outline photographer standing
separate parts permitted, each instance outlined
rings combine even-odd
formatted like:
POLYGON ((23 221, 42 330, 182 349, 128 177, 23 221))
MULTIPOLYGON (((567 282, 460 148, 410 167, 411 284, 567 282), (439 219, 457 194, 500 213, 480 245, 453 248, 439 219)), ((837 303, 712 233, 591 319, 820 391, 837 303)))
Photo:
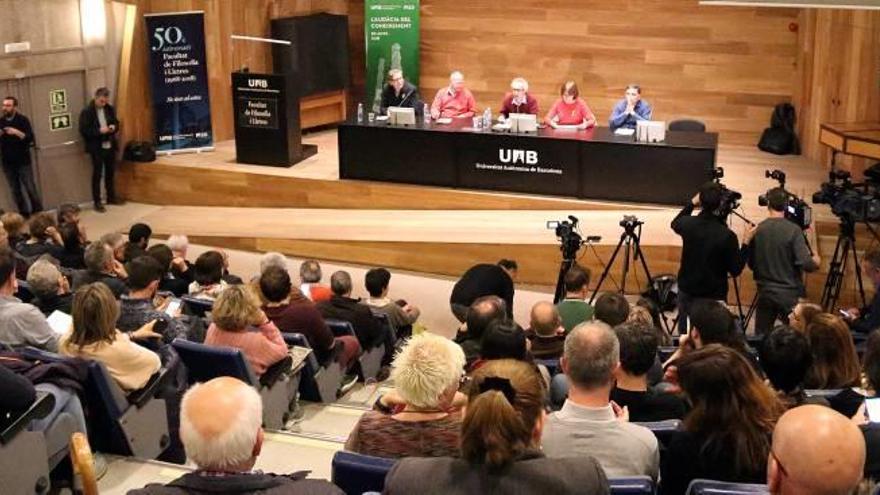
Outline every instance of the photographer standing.
MULTIPOLYGON (((789 313, 806 293, 803 278, 803 272, 811 272, 819 269, 820 259, 815 243, 815 234, 809 237, 809 246, 804 232, 797 224, 785 218, 785 209, 789 201, 789 193, 780 186, 767 192, 768 217, 755 227, 749 230, 744 237, 743 242, 748 248, 748 264, 752 270, 757 287, 756 319, 755 328, 757 334, 765 334, 771 330, 777 318, 787 324, 789 313)), ((806 231, 812 234, 812 229, 806 231)))
POLYGON ((672 222, 671 227, 683 240, 682 254, 678 276, 678 327, 681 334, 688 332, 687 322, 691 303, 694 299, 711 299, 726 303, 728 289, 727 274, 737 276, 742 272, 745 263, 737 242, 737 236, 725 223, 724 218, 717 215, 723 199, 723 186, 715 182, 708 182, 702 186, 690 204, 684 207, 672 222), (697 216, 692 216, 693 210, 698 207, 702 209, 697 216))

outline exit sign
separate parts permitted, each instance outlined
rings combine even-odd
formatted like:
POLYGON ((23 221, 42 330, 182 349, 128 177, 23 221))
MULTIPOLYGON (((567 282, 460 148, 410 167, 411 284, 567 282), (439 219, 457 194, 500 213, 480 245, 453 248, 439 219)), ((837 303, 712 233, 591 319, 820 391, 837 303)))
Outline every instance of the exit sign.
POLYGON ((65 114, 54 115, 50 117, 50 131, 59 131, 69 129, 72 127, 72 121, 70 113, 63 113, 65 114))

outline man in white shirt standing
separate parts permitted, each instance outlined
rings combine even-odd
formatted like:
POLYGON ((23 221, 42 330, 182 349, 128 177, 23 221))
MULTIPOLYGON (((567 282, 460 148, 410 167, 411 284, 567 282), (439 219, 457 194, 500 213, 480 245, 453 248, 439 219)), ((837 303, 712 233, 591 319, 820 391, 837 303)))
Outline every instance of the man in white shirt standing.
POLYGON ((110 91, 103 87, 96 90, 94 100, 82 110, 79 120, 79 131, 84 140, 87 153, 91 156, 93 165, 92 182, 92 191, 95 210, 101 212, 106 211, 101 201, 101 191, 100 187, 101 179, 103 173, 108 204, 117 204, 114 183, 114 176, 117 145, 116 137, 119 125, 114 108, 109 103, 110 91))

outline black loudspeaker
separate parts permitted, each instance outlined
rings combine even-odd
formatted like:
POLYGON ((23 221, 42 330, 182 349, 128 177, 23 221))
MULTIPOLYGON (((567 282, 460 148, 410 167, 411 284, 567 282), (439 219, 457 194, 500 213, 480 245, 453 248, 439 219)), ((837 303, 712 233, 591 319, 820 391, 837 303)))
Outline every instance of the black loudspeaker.
POLYGON ((301 97, 329 91, 340 90, 349 87, 350 75, 348 29, 348 16, 321 13, 305 16, 300 16, 271 20, 272 38, 290 41, 292 46, 273 45, 274 73, 285 75, 289 81, 294 82, 301 97))

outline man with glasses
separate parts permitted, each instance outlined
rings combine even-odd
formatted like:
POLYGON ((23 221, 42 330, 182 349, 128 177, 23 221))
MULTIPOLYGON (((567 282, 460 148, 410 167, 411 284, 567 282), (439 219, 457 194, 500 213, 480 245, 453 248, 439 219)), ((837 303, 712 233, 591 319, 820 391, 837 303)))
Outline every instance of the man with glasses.
POLYGON ((639 84, 630 84, 626 87, 625 94, 625 98, 619 101, 613 109, 609 121, 609 125, 612 130, 623 128, 635 129, 637 122, 641 120, 650 121, 652 116, 652 109, 648 102, 641 99, 641 90, 639 84))
POLYGON ((529 84, 523 77, 517 77, 512 80, 510 85, 511 91, 505 97, 502 103, 499 113, 506 119, 511 113, 539 115, 538 101, 529 93, 529 84))
POLYGON ((380 108, 380 113, 383 115, 387 114, 388 107, 395 107, 414 108, 417 116, 421 117, 424 109, 424 104, 421 99, 418 89, 412 84, 405 80, 402 71, 398 69, 391 69, 388 74, 388 83, 383 90, 380 108))

